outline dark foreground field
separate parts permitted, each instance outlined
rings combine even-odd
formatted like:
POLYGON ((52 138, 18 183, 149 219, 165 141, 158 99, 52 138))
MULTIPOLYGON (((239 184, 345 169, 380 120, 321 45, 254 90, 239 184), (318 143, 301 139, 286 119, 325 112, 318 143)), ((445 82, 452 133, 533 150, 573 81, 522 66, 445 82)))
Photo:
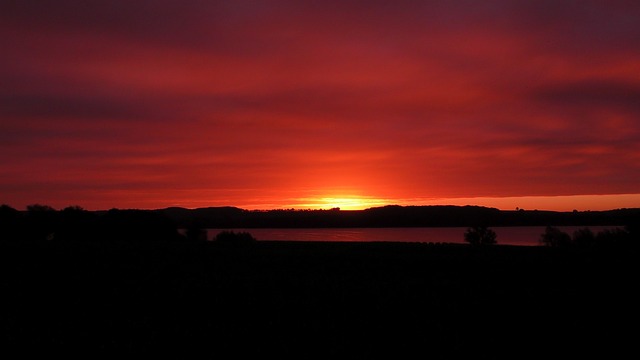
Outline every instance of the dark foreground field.
POLYGON ((511 358, 575 358, 590 354, 610 359, 637 356, 638 334, 638 252, 609 250, 594 251, 530 247, 451 245, 396 243, 344 243, 260 242, 247 247, 231 247, 213 243, 174 243, 140 244, 114 243, 0 245, 2 299, 1 322, 3 349, 33 352, 76 354, 88 357, 161 354, 183 358, 234 358, 271 355, 301 358, 511 358))

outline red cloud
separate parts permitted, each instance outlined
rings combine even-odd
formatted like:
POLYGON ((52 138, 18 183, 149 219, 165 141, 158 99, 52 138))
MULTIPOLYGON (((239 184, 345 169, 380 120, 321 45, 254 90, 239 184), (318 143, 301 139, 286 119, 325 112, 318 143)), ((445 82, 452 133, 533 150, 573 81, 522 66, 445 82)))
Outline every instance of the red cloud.
POLYGON ((415 203, 415 199, 576 195, 638 193, 640 129, 636 120, 638 112, 640 48, 638 44, 640 6, 626 2, 540 2, 500 1, 494 4, 437 2, 323 2, 312 7, 295 1, 275 1, 257 5, 240 1, 227 4, 194 1, 88 2, 68 1, 55 2, 13 2, 0 5, 0 46, 4 49, 0 64, 0 119, 1 201, 18 206, 37 202, 63 206, 72 203, 94 207, 137 207, 229 205, 257 207, 288 206, 313 197, 363 196, 415 203))

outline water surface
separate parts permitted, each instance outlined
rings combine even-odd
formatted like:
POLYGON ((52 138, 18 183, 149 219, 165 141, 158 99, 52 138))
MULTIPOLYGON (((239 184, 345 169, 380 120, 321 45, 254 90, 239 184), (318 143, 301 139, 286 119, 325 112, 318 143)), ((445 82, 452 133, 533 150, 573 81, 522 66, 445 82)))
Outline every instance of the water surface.
MULTIPOLYGON (((247 229, 243 228, 229 229, 207 229, 209 240, 213 239, 219 232, 227 230, 249 232, 258 240, 279 241, 352 241, 356 242, 373 241, 442 243, 464 243, 464 233, 467 227, 401 227, 397 228, 253 228, 247 229)), ((540 237, 545 232, 545 226, 521 226, 519 227, 491 227, 497 234, 497 243, 507 245, 538 246, 540 237)), ((571 235, 578 229, 589 228, 595 233, 611 227, 599 226, 558 226, 559 229, 571 235)))

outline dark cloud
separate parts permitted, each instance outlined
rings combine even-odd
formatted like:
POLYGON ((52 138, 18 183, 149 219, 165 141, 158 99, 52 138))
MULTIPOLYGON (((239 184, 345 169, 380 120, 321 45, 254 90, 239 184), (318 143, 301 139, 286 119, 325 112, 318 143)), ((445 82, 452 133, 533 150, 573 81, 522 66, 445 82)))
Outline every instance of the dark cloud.
POLYGON ((557 106, 562 107, 586 108, 590 109, 597 108, 606 108, 618 111, 630 111, 636 114, 640 114, 640 82, 636 83, 627 81, 601 80, 588 80, 563 83, 556 83, 544 86, 534 90, 533 97, 537 100, 557 106))
POLYGON ((107 99, 103 97, 96 98, 88 97, 71 97, 57 96, 53 95, 44 96, 28 95, 0 96, 0 116, 18 118, 67 118, 100 120, 109 119, 115 121, 120 121, 141 118, 143 114, 149 116, 144 110, 140 104, 133 101, 124 102, 107 99))
POLYGON ((509 3, 516 21, 521 21, 523 31, 533 32, 537 31, 544 35, 549 36, 546 40, 549 44, 560 43, 565 46, 564 51, 568 51, 567 47, 589 49, 606 48, 638 51, 637 41, 640 36, 640 26, 637 21, 640 11, 640 4, 633 1, 618 0, 610 1, 593 0, 581 1, 561 1, 544 0, 540 1, 514 1, 509 3))
POLYGON ((532 1, 528 0, 479 2, 475 1, 319 1, 304 2, 296 1, 211 1, 197 0, 183 1, 167 0, 113 1, 99 0, 95 1, 65 0, 57 1, 29 0, 4 2, 0 6, 0 18, 12 26, 22 30, 94 34, 98 36, 111 36, 136 41, 226 53, 254 55, 279 49, 285 44, 292 46, 309 45, 289 42, 297 37, 347 36, 404 42, 408 36, 420 37, 448 32, 463 35, 466 31, 481 30, 516 32, 527 42, 535 39, 547 47, 561 49, 574 48, 580 50, 629 47, 636 48, 640 30, 637 20, 640 15, 640 4, 627 1, 532 1))
POLYGON ((49 1, 43 0, 15 1, 0 3, 0 18, 15 29, 31 32, 92 35, 101 38, 114 38, 132 42, 179 48, 192 48, 201 51, 213 51, 217 53, 239 54, 249 56, 269 48, 259 46, 260 42, 254 38, 256 29, 265 26, 264 19, 278 12, 278 6, 252 1, 213 1, 195 0, 183 1, 167 0, 113 1, 99 0, 90 2, 75 0, 49 1))

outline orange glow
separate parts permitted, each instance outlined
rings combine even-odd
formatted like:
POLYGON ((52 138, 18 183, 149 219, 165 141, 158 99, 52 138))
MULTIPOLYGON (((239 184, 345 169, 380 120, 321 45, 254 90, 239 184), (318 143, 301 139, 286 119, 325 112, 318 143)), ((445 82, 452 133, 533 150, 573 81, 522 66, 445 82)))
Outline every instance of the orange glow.
POLYGON ((312 6, 303 2, 229 3, 167 0, 131 7, 127 1, 113 0, 108 5, 92 4, 68 12, 63 5, 44 5, 37 10, 26 2, 14 2, 0 10, 0 78, 5 85, 0 90, 0 202, 19 208, 38 202, 57 207, 77 205, 90 209, 135 208, 234 206, 250 209, 289 208, 329 208, 354 209, 385 205, 478 204, 502 208, 591 209, 640 207, 640 106, 640 44, 639 4, 628 2, 624 6, 593 2, 545 2, 535 5, 503 0, 460 7, 453 2, 378 2, 324 1, 312 6))
POLYGON ((293 206, 294 208, 307 209, 331 209, 338 208, 341 210, 359 210, 393 204, 389 200, 360 196, 341 196, 339 197, 323 197, 312 199, 300 199, 301 203, 293 206))

